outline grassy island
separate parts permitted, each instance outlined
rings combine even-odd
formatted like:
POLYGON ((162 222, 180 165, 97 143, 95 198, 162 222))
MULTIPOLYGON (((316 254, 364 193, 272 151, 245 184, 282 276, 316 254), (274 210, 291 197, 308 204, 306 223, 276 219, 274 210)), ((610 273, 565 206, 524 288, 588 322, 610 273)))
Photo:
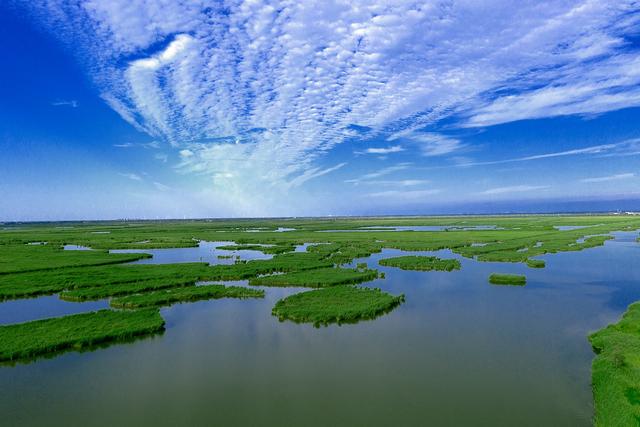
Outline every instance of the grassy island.
POLYGON ((28 359, 47 354, 68 350, 77 350, 109 342, 127 340, 134 337, 156 333, 164 330, 164 321, 157 310, 119 311, 101 310, 99 311, 41 320, 5 326, 0 326, 0 361, 6 362, 28 359))
POLYGON ((359 287, 345 285, 308 291, 293 295, 278 301, 272 310, 272 314, 278 317, 281 321, 288 320, 304 323, 312 323, 317 326, 332 323, 350 323, 366 319, 372 319, 394 308, 404 301, 404 295, 395 296, 381 291, 380 289, 359 287))
POLYGON ((213 285, 205 285, 171 289, 123 297, 112 300, 110 304, 116 308, 129 308, 127 309, 155 306, 164 306, 182 302, 191 302, 208 299, 231 298, 260 298, 264 297, 264 291, 235 286, 213 285))
POLYGON ((527 266, 528 266, 531 268, 543 268, 547 265, 546 264, 544 260, 530 259, 529 259, 526 261, 527 266))
POLYGON ((608 326, 588 337, 597 356, 592 363, 592 384, 595 407, 595 426, 625 426, 638 425, 640 418, 640 303, 633 303, 627 310, 619 322, 608 326))
POLYGON ((489 277, 489 281, 491 284, 498 285, 525 286, 526 282, 526 276, 522 275, 493 273, 489 277))
POLYGON ((388 258, 379 260, 379 264, 383 266, 397 267, 403 270, 430 271, 434 270, 439 271, 447 271, 458 270, 462 267, 460 261, 455 259, 444 259, 433 256, 400 256, 398 257, 388 258))
POLYGON ((357 284, 373 280, 378 277, 378 271, 366 269, 362 270, 339 268, 325 268, 282 274, 268 275, 250 279, 249 284, 255 286, 299 287, 311 287, 315 288, 349 284, 357 284))

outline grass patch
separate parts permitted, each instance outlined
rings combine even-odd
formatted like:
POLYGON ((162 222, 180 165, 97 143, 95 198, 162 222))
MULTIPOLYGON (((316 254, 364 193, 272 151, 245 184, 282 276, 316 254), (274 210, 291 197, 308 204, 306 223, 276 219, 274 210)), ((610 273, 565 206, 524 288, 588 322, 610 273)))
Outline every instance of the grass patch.
POLYGON ((630 305, 620 321, 596 332, 589 337, 592 346, 597 355, 592 364, 592 383, 595 411, 595 426, 625 426, 638 425, 640 421, 640 303, 635 303, 630 305))
POLYGON ((531 268, 543 268, 547 265, 546 264, 544 260, 530 259, 529 259, 526 261, 527 266, 528 266, 531 268))
POLYGON ((207 285, 203 286, 178 288, 122 297, 111 300, 111 306, 118 308, 137 308, 155 306, 164 306, 182 302, 190 302, 209 299, 230 298, 260 298, 264 297, 264 291, 235 286, 213 285, 207 285))
POLYGON ((505 274, 494 273, 489 276, 489 281, 491 284, 498 285, 525 286, 526 282, 526 276, 523 275, 505 274))
POLYGON ((299 287, 311 287, 315 288, 351 284, 356 284, 374 280, 379 276, 377 270, 362 270, 339 268, 324 268, 283 274, 265 276, 249 279, 249 284, 255 286, 299 287))
POLYGON ((5 326, 0 326, 0 362, 17 361, 66 350, 78 350, 88 347, 111 342, 130 339, 134 337, 156 333, 164 330, 164 321, 157 310, 143 310, 126 312, 107 310, 93 312, 35 321, 5 326))
POLYGON ((397 257, 382 259, 379 261, 379 265, 399 268, 403 270, 430 271, 434 270, 439 271, 447 271, 458 270, 462 267, 460 261, 455 259, 443 259, 433 256, 401 256, 397 257))
POLYGON ((173 279, 150 280, 127 283, 113 284, 109 285, 88 287, 61 292, 59 296, 62 300, 74 302, 78 302, 90 300, 97 300, 106 298, 140 293, 159 290, 195 285, 195 280, 187 278, 171 278, 173 279))
POLYGON ((350 323, 366 319, 372 319, 393 309, 404 301, 404 295, 395 296, 381 291, 380 289, 364 288, 352 286, 335 286, 292 295, 277 302, 272 310, 272 314, 278 317, 281 321, 288 320, 305 323, 312 323, 317 326, 332 323, 350 323))

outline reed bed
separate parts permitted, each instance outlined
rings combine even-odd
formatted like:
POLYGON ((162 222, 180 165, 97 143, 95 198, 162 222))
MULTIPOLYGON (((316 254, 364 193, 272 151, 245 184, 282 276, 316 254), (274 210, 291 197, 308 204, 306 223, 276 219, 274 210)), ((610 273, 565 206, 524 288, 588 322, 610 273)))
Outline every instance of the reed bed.
POLYGON ((311 323, 317 326, 333 323, 351 323, 367 319, 372 319, 393 309, 404 301, 404 295, 393 296, 376 288, 369 288, 343 285, 298 293, 278 301, 271 312, 282 321, 287 320, 303 323, 311 323))
POLYGON ((134 311, 123 311, 103 310, 4 326, 0 326, 0 362, 16 361, 67 350, 77 350, 101 344, 130 339, 134 337, 157 333, 164 330, 164 322, 158 310, 150 309, 134 311))
POLYGON ((164 306, 184 302, 192 302, 201 300, 225 298, 260 298, 264 297, 264 291, 235 286, 227 286, 216 284, 192 287, 177 288, 128 296, 118 298, 111 300, 111 306, 115 308, 123 308, 132 309, 155 306, 164 306))

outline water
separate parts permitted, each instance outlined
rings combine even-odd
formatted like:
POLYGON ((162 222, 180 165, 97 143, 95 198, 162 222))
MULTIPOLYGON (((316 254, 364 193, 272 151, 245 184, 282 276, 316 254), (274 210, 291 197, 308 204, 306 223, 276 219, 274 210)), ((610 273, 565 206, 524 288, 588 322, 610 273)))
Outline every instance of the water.
MULTIPOLYGON (((462 270, 451 272, 411 272, 380 266, 387 278, 366 284, 406 295, 406 302, 384 317, 356 324, 321 328, 279 321, 269 313, 276 300, 299 290, 268 288, 264 299, 204 301, 161 309, 168 326, 163 335, 86 353, 66 353, 58 357, 0 369, 0 408, 3 425, 377 425, 495 426, 590 425, 593 411, 589 367, 594 356, 586 338, 589 333, 617 320, 628 304, 640 298, 637 233, 615 233, 616 239, 594 249, 541 256, 548 265, 543 269, 531 269, 521 264, 482 263, 459 257, 447 250, 428 253, 461 259, 462 270), (526 287, 491 286, 486 280, 491 272, 527 274, 526 287)), ((367 259, 354 260, 377 268, 378 259, 412 252, 386 250, 367 259)), ((21 310, 35 311, 40 301, 52 302, 55 296, 29 301, 21 310)), ((9 303, 1 303, 0 313, 6 312, 9 303)))
POLYGON ((194 262, 206 262, 211 265, 224 264, 234 264, 237 255, 241 260, 270 259, 274 256, 255 250, 236 250, 236 251, 217 249, 217 247, 236 244, 231 241, 218 241, 214 242, 200 241, 197 247, 165 249, 155 249, 143 250, 137 249, 115 250, 109 251, 112 253, 148 253, 154 256, 150 258, 138 260, 132 263, 141 264, 160 264, 194 262), (232 258, 225 258, 231 255, 232 258), (224 258, 218 258, 223 255, 224 258))

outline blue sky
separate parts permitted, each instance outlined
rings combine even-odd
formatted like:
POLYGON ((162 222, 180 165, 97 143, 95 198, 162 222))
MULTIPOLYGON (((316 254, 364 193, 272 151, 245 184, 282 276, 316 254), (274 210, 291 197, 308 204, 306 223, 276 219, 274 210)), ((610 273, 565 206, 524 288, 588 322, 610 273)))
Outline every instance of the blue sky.
POLYGON ((0 220, 395 214, 640 209, 640 5, 634 1, 353 1, 136 1, 11 0, 0 3, 0 39, 4 60, 0 66, 0 220))

